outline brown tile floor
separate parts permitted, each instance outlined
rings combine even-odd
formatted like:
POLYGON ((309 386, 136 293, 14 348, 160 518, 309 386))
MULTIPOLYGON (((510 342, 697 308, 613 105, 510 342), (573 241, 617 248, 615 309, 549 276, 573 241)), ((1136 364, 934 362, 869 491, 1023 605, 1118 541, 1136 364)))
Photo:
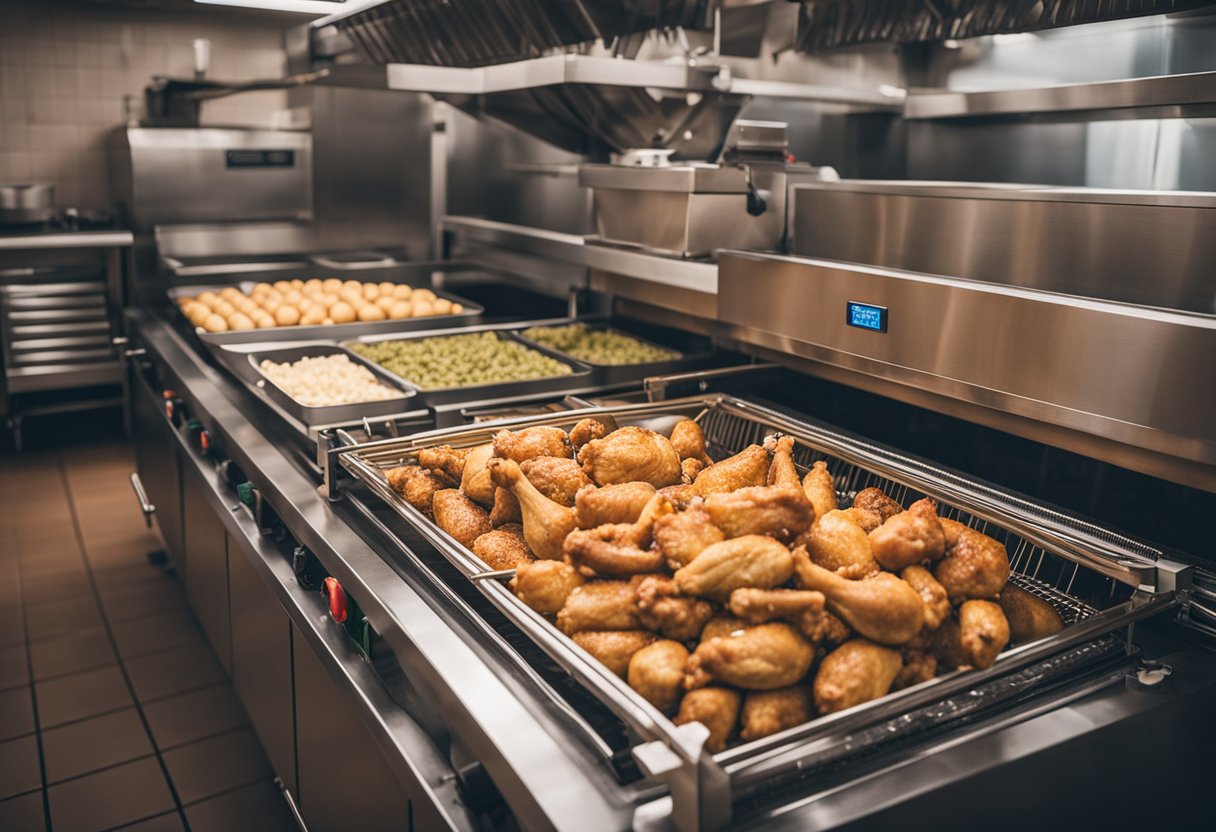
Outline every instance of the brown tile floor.
POLYGON ((293 830, 295 822, 272 780, 271 768, 230 685, 189 610, 179 581, 145 558, 159 544, 142 523, 126 479, 131 469, 129 448, 118 442, 0 457, 0 586, 6 587, 6 602, 0 609, 0 831, 83 832, 106 830, 293 830))

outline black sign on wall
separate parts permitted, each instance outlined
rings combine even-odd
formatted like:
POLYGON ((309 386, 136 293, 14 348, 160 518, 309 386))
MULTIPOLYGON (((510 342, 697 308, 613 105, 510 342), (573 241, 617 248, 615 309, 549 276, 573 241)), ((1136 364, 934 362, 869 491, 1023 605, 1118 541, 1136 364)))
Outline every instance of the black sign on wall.
POLYGON ((225 151, 227 168, 285 168, 294 167, 295 157, 294 149, 238 149, 225 151))

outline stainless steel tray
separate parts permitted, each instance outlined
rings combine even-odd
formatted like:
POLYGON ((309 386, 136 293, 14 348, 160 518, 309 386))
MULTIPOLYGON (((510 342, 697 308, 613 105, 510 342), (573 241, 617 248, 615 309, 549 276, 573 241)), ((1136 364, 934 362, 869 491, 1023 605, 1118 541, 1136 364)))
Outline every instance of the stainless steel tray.
MULTIPOLYGON (((460 297, 443 291, 433 290, 437 297, 461 304, 465 307, 462 313, 395 320, 312 326, 289 326, 217 333, 209 333, 192 325, 179 310, 178 299, 184 296, 192 297, 206 291, 217 291, 234 286, 248 296, 255 281, 243 281, 237 284, 180 286, 169 289, 167 294, 174 306, 179 319, 196 332, 200 340, 210 349, 224 345, 267 342, 289 342, 315 340, 335 340, 376 333, 409 332, 471 324, 485 313, 484 307, 460 297)), ((400 283, 409 281, 386 281, 400 283)))
POLYGON ((328 344, 311 344, 247 353, 247 360, 259 379, 254 384, 287 413, 308 427, 312 427, 340 422, 356 422, 364 418, 381 417, 405 412, 412 406, 416 391, 373 363, 341 347, 328 344), (265 359, 280 363, 291 363, 302 358, 336 354, 346 355, 353 362, 370 370, 378 381, 400 394, 394 398, 376 401, 325 406, 310 406, 301 403, 286 393, 263 372, 260 366, 265 359))

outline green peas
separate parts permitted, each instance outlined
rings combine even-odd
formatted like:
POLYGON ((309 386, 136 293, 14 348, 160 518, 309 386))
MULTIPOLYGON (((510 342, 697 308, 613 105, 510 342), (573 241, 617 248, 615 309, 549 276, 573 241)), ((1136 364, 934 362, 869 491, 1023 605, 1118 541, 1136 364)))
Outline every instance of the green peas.
POLYGON ((351 344, 350 349, 425 390, 434 390, 518 381, 572 374, 572 369, 568 365, 514 341, 502 339, 494 331, 417 339, 351 344))
POLYGON ((590 329, 584 324, 574 324, 565 326, 529 328, 522 333, 526 338, 589 363, 600 365, 618 365, 652 363, 677 359, 682 356, 678 352, 649 344, 627 334, 607 329, 590 329))

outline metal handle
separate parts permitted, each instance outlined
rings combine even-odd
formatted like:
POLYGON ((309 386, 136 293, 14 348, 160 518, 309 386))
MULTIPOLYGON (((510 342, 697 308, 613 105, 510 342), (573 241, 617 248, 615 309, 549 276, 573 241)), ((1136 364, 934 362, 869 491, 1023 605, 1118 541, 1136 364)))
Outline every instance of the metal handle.
POLYGON ((138 501, 145 520, 146 526, 151 528, 152 524, 152 516, 156 509, 154 505, 149 502, 147 494, 138 472, 133 472, 130 476, 130 481, 138 501))

